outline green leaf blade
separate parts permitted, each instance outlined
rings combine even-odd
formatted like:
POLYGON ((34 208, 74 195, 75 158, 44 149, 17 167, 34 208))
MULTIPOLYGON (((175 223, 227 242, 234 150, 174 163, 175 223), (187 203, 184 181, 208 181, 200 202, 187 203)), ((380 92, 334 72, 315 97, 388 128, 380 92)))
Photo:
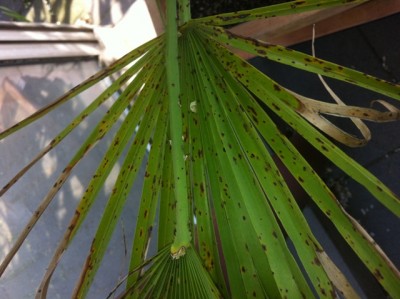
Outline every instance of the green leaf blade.
POLYGON ((219 26, 236 24, 260 19, 294 14, 314 10, 349 4, 355 4, 364 2, 367 0, 358 0, 354 1, 342 0, 327 0, 323 1, 317 0, 307 0, 303 1, 295 1, 262 7, 253 9, 227 13, 195 19, 194 21, 198 23, 203 23, 209 25, 215 25, 219 26))

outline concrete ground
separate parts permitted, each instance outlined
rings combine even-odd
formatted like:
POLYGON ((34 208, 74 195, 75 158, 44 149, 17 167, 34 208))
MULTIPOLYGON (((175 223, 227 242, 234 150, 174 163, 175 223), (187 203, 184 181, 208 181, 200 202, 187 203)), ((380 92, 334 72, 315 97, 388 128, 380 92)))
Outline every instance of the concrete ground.
MULTIPOLYGON (((82 195, 88 182, 111 141, 114 128, 98 145, 75 169, 19 251, 0 281, 0 299, 32 298, 48 264, 57 243, 68 224, 78 201, 82 195)), ((104 107, 100 107, 92 116, 88 118, 54 150, 49 153, 35 166, 7 193, 0 199, 0 259, 2 260, 12 244, 60 173, 90 132, 93 126, 107 110, 109 102, 104 107)), ((7 118, 1 117, 1 127, 8 127, 32 113, 32 109, 36 109, 49 103, 72 87, 98 70, 98 63, 93 61, 71 63, 2 67, 0 73, 0 93, 1 113, 7 114, 7 118)), ((7 182, 14 175, 76 115, 107 86, 109 82, 102 82, 59 108, 33 125, 0 142, 0 185, 4 186, 7 182)), ((88 218, 77 235, 74 243, 66 253, 51 283, 48 298, 69 298, 83 262, 89 250, 92 236, 95 231, 103 209, 112 188, 116 172, 122 162, 118 162, 111 176, 106 182, 88 218)), ((129 202, 118 225, 106 255, 108 260, 101 268, 88 298, 105 298, 126 271, 133 231, 130 229, 133 225, 137 210, 137 200, 140 196, 140 180, 132 189, 129 202)), ((137 174, 142 177, 144 172, 137 174)))
MULTIPOLYGON (((113 129, 77 167, 22 246, 16 257, 0 280, 0 299, 32 298, 48 264, 58 241, 61 237, 89 180, 111 141, 113 129)), ((0 130, 4 130, 51 102, 71 88, 99 70, 101 65, 96 61, 78 61, 67 63, 53 63, 0 67, 0 130)), ((77 148, 82 144, 93 126, 107 110, 108 103, 83 122, 80 126, 55 149, 48 154, 21 179, 0 201, 0 260, 2 260, 24 226, 77 148)), ((59 108, 33 125, 0 142, 0 185, 4 186, 20 169, 91 101, 111 83, 105 80, 59 108)), ((106 256, 107 261, 101 267, 87 298, 105 298, 126 272, 136 216, 141 189, 140 179, 132 189, 129 201, 118 224, 106 256)), ((53 277, 49 290, 48 298, 69 298, 83 262, 91 244, 91 239, 96 230, 98 222, 113 185, 120 161, 107 181, 86 221, 77 235, 73 245, 69 248, 53 277)), ((117 31, 123 31, 125 26, 132 28, 140 27, 133 22, 140 22, 146 27, 146 17, 141 11, 144 7, 144 0, 132 1, 74 1, 86 6, 92 24, 104 25, 99 29, 103 42, 113 44, 116 48, 108 48, 106 52, 113 60, 136 46, 131 44, 120 45, 122 38, 110 30, 114 25, 122 23, 117 31), (125 20, 120 21, 125 14, 136 14, 125 20), (135 9, 128 10, 132 3, 135 9)), ((128 37, 137 45, 143 42, 143 33, 149 35, 146 29, 128 37)), ((18 1, 0 0, 0 5, 7 5, 12 9, 18 10, 18 1)), ((77 6, 72 6, 68 13, 64 9, 64 14, 76 17, 77 6)), ((143 177, 144 169, 137 176, 143 177)), ((0 15, 0 20, 6 19, 4 15, 0 15)))

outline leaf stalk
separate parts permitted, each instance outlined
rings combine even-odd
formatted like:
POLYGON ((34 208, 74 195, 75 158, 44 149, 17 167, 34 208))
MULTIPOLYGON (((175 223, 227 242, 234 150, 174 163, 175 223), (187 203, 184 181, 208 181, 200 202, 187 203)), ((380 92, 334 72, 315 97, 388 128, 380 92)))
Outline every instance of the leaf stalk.
POLYGON ((180 81, 178 51, 178 30, 177 9, 175 1, 167 1, 167 22, 166 35, 167 39, 166 60, 166 68, 168 93, 170 126, 171 150, 173 165, 174 190, 176 201, 176 226, 174 242, 171 247, 171 254, 174 260, 186 254, 186 248, 190 246, 191 236, 189 225, 190 220, 189 215, 189 204, 187 188, 185 160, 184 159, 184 141, 182 127, 182 114, 180 100, 180 81))

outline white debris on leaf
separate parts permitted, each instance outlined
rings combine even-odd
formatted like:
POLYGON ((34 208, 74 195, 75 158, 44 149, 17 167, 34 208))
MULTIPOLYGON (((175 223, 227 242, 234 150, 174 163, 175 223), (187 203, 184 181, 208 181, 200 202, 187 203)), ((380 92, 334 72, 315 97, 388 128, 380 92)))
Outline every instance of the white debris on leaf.
POLYGON ((195 113, 197 112, 197 105, 196 101, 194 101, 190 103, 190 110, 195 113))

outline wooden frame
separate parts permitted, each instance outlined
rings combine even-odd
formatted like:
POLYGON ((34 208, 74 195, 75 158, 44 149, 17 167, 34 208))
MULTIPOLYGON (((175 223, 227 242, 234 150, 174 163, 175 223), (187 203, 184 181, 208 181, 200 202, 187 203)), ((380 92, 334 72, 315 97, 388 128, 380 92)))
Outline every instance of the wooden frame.
MULTIPOLYGON (((312 39, 312 25, 316 24, 316 37, 320 37, 385 17, 400 12, 400 0, 372 0, 362 4, 327 9, 287 16, 284 16, 249 22, 234 27, 230 30, 237 34, 254 38, 273 44, 288 46, 312 39)), ((243 58, 251 58, 251 55, 247 53, 239 53, 243 58)))

